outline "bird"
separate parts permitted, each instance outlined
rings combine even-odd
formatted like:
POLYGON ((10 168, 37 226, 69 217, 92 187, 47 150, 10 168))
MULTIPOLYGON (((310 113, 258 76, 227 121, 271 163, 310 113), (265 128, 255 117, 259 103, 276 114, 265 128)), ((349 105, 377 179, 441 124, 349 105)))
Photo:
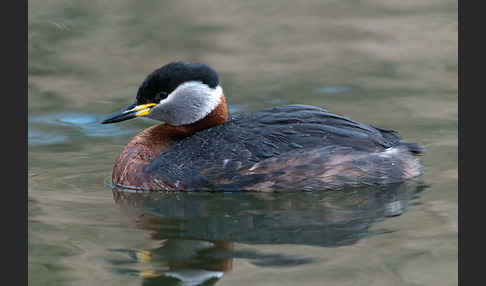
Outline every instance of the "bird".
POLYGON ((276 106, 253 112, 243 112, 230 115, 218 73, 207 64, 180 61, 166 64, 150 73, 140 85, 134 102, 107 117, 101 124, 109 124, 141 117, 147 117, 161 122, 141 131, 125 146, 116 160, 112 172, 112 182, 115 187, 129 189, 155 191, 193 191, 226 192, 250 191, 263 192, 311 191, 339 190, 365 186, 380 186, 402 182, 421 176, 424 171, 419 159, 425 150, 419 144, 404 141, 396 131, 364 124, 315 106, 300 104, 276 106))

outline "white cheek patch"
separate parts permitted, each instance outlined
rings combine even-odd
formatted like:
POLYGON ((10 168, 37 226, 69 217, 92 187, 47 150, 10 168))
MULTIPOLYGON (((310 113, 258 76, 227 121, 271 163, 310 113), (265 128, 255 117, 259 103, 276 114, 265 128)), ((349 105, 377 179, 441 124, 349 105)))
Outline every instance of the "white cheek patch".
POLYGON ((164 121, 174 126, 190 124, 200 120, 204 118, 220 104, 223 93, 221 86, 219 86, 212 88, 200 82, 193 81, 184 83, 179 86, 156 106, 152 108, 148 116, 149 117, 160 121, 164 121))

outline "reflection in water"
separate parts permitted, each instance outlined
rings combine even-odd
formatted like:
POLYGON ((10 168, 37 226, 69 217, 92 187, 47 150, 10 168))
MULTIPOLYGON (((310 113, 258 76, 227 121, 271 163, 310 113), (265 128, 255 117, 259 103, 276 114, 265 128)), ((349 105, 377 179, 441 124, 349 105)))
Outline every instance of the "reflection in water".
POLYGON ((364 237, 378 233, 370 231, 370 226, 375 222, 386 217, 399 215, 403 213, 411 200, 425 187, 422 183, 415 181, 378 188, 365 188, 340 191, 284 193, 187 193, 135 192, 114 189, 113 194, 116 202, 136 226, 149 231, 152 239, 160 242, 159 246, 153 249, 137 250, 112 249, 112 251, 126 254, 126 260, 109 261, 121 273, 144 276, 144 286, 163 282, 168 284, 187 285, 210 285, 216 283, 226 272, 231 271, 233 258, 245 258, 262 267, 283 267, 311 263, 313 260, 287 256, 261 254, 257 252, 233 250, 233 242, 249 244, 295 244, 328 247, 335 247, 354 244, 364 237))

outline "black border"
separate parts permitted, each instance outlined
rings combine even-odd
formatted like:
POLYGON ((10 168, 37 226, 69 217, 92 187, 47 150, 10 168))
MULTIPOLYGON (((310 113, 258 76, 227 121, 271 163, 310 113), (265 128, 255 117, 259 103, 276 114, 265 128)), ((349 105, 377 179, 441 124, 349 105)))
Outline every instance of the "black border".
POLYGON ((3 254, 6 259, 6 266, 2 272, 4 281, 13 281, 17 285, 28 285, 28 277, 28 175, 28 73, 28 1, 14 1, 4 3, 2 18, 2 55, 5 63, 2 67, 2 124, 2 154, 3 172, 2 176, 3 184, 3 199, 4 206, 2 210, 3 223, 2 240, 5 251, 3 254))
POLYGON ((27 98, 28 90, 28 1, 12 1, 4 3, 2 11, 1 24, 3 66, 2 64, 1 98, 2 110, 1 115, 2 129, 2 169, 3 205, 1 214, 3 221, 2 241, 6 266, 3 270, 3 281, 13 281, 17 285, 28 285, 28 243, 27 239, 28 231, 27 219, 28 215, 28 189, 27 185, 28 177, 28 146, 27 142, 28 134, 27 122, 28 102, 27 98))

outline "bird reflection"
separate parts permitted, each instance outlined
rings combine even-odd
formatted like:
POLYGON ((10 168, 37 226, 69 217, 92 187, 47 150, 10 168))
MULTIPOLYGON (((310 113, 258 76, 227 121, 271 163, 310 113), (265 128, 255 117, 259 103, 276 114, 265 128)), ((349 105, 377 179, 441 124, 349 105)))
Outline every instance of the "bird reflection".
POLYGON ((372 224, 387 217, 401 215, 426 186, 420 180, 381 187, 373 187, 338 191, 281 193, 218 193, 198 192, 188 193, 136 192, 118 189, 113 190, 114 199, 135 226, 148 231, 152 240, 159 241, 159 246, 152 249, 136 250, 113 249, 127 254, 128 261, 110 261, 119 272, 135 274, 143 277, 143 285, 213 285, 226 273, 232 270, 232 258, 243 258, 251 260, 254 265, 277 266, 281 267, 312 263, 311 259, 272 254, 268 255, 255 252, 233 250, 233 243, 258 244, 294 244, 327 247, 335 247, 354 244, 364 237, 378 233, 370 230, 372 224), (140 270, 131 270, 123 265, 138 263, 140 270))

